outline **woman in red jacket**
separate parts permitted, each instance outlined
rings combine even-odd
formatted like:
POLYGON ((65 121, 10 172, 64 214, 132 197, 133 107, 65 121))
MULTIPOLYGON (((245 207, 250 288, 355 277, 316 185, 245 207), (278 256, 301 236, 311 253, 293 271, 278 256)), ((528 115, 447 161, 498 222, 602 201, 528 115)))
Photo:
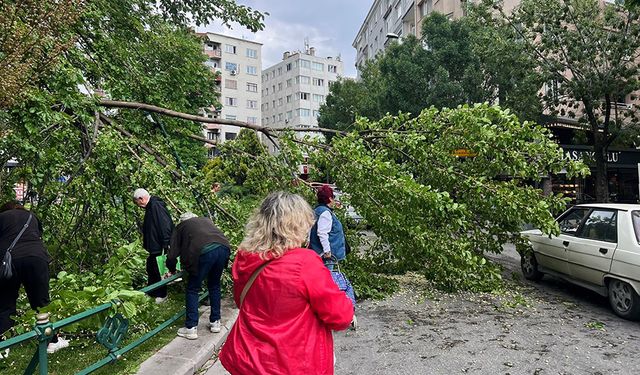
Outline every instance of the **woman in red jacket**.
POLYGON ((312 209, 301 196, 285 192, 276 192, 268 196, 246 225, 246 236, 240 245, 232 269, 235 302, 240 309, 239 315, 220 353, 220 359, 225 368, 233 375, 266 374, 334 374, 334 363, 332 330, 343 330, 349 327, 354 311, 352 303, 333 281, 329 271, 315 252, 299 247, 305 241, 315 219, 312 209), (249 280, 255 275, 253 283, 249 280))

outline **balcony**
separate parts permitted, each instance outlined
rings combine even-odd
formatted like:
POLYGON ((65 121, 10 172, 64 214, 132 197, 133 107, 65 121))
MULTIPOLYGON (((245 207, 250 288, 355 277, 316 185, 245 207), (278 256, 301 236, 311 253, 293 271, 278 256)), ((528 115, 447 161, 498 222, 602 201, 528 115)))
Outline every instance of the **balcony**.
POLYGON ((222 55, 222 54, 220 49, 217 49, 213 50, 205 50, 205 54, 209 57, 212 58, 216 58, 220 59, 222 55))

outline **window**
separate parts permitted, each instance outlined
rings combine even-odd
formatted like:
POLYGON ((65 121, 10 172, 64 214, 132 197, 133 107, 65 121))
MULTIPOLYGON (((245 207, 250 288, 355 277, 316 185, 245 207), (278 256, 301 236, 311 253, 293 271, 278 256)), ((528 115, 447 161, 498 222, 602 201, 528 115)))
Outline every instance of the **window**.
POLYGON ((269 108, 269 104, 268 102, 263 104, 265 110, 268 110, 269 108))
POLYGON ((278 121, 281 122, 283 121, 283 113, 279 113, 278 116, 278 121))
POLYGON ((311 67, 313 70, 318 71, 324 71, 324 63, 312 62, 311 67))
POLYGON ((291 63, 287 63, 286 66, 286 71, 291 71, 292 69, 292 65, 291 63))
POLYGON ((225 81, 225 88, 232 89, 237 89, 237 81, 235 80, 228 79, 226 80, 225 81))
POLYGON ((286 97, 286 101, 287 103, 291 103, 292 99, 292 95, 287 95, 286 97))
POLYGON ((282 67, 279 67, 277 71, 278 72, 278 76, 282 75, 283 69, 282 67))
POLYGON ((283 85, 283 83, 281 82, 279 83, 278 84, 278 91, 282 91, 283 85))
POLYGON ((268 81, 269 77, 268 78, 268 74, 264 74, 266 75, 262 75, 262 81, 263 83, 267 81, 268 81))
POLYGON ((257 101, 255 100, 247 100, 247 108, 252 109, 257 109, 257 101))
POLYGON ((311 111, 308 109, 304 108, 300 108, 297 110, 299 118, 300 117, 308 117, 311 115, 311 111))
POLYGON ((558 221, 559 226, 560 230, 563 234, 574 235, 576 234, 579 227, 585 217, 590 210, 586 208, 577 208, 568 212, 561 217, 558 221))
POLYGON ((324 100, 324 95, 314 94, 313 93, 312 100, 315 102, 322 103, 324 100))
POLYGON ((333 73, 337 73, 337 66, 333 65, 328 65, 328 72, 333 73))
POLYGON ((225 64, 225 70, 230 71, 237 71, 238 67, 239 66, 235 63, 227 62, 225 64))
POLYGON ((288 111, 287 110, 286 115, 287 120, 291 120, 293 117, 293 113, 292 111, 288 111))
POLYGON ((286 83, 286 87, 292 87, 292 79, 287 79, 286 83))
POLYGON ((226 120, 230 120, 234 121, 237 120, 237 116, 233 115, 227 115, 225 116, 226 120))
POLYGON ((331 88, 331 87, 336 81, 329 80, 328 83, 328 87, 331 88))
POLYGON ((269 125, 269 118, 267 117, 265 118, 263 118, 263 124, 267 125, 268 123, 269 125))
POLYGON ((208 158, 212 158, 216 157, 219 153, 219 152, 216 147, 210 147, 207 152, 208 154, 208 158))
POLYGON ((430 14, 432 10, 432 0, 426 0, 421 4, 420 9, 420 14, 421 18, 423 18, 430 14))
POLYGON ((584 223, 580 231, 579 237, 600 241, 616 243, 617 241, 617 211, 608 210, 594 209, 584 223))
POLYGON ((272 115, 272 123, 275 123, 276 121, 276 115, 274 115, 276 114, 272 115))
POLYGON ((225 52, 227 53, 236 54, 236 46, 228 44, 226 44, 225 47, 225 52))
POLYGON ((257 94, 258 89, 258 85, 255 83, 247 83, 247 91, 250 92, 256 92, 257 94))
POLYGON ((246 57, 253 58, 257 58, 257 50, 248 48, 246 50, 246 57))
POLYGON ((310 94, 305 92, 299 92, 295 95, 297 95, 297 99, 304 100, 309 100, 310 96, 310 94))
POLYGON ((278 106, 282 106, 283 104, 283 98, 279 98, 278 101, 278 106))
POLYGON ((313 79, 313 85, 316 86, 324 86, 324 79, 314 78, 313 79))
POLYGON ((250 75, 257 75, 257 67, 253 66, 247 66, 246 69, 246 73, 250 75))
POLYGON ((276 91, 276 86, 274 85, 272 85, 272 93, 275 93, 276 91))
POLYGON ((311 82, 311 78, 307 76, 297 76, 296 79, 296 84, 310 84, 311 82))
POLYGON ((255 117, 249 116, 251 117, 247 117, 247 122, 250 124, 256 125, 257 123, 257 117, 255 117))
POLYGON ((210 140, 217 141, 219 138, 219 134, 217 130, 211 130, 207 131, 207 139, 210 140))
POLYGON ((209 59, 206 62, 205 60, 205 65, 211 68, 217 68, 218 66, 218 62, 217 60, 209 59))
POLYGON ((238 105, 238 98, 231 98, 227 97, 226 99, 225 97, 225 104, 229 106, 234 107, 238 105))
POLYGON ((232 140, 236 138, 237 137, 237 133, 230 132, 226 132, 225 135, 225 140, 232 140))
POLYGON ((302 68, 310 68, 311 66, 311 62, 308 60, 301 59, 300 61, 299 59, 299 66, 302 68))
POLYGON ((272 108, 275 108, 276 106, 276 100, 274 100, 276 99, 272 100, 272 108))
POLYGON ((276 74, 275 70, 271 72, 271 77, 272 79, 275 78, 275 74, 276 74))
POLYGON ((318 118, 320 116, 320 112, 317 110, 313 110, 313 117, 318 118))

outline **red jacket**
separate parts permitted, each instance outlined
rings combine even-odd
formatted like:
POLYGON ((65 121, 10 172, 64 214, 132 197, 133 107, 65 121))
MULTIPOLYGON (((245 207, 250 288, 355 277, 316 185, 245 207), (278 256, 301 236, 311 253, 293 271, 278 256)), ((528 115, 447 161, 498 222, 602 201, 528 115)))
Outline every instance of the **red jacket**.
MULTIPOLYGON (((333 345, 332 330, 342 330, 347 329, 354 315, 354 307, 344 292, 339 290, 321 259, 313 250, 299 248, 290 250, 264 268, 248 291, 238 317, 220 353, 220 359, 225 368, 233 375, 274 374, 333 374, 333 345)), ((237 253, 232 269, 235 303, 239 305, 240 296, 248 280, 256 269, 265 262, 256 254, 241 251, 237 253)))

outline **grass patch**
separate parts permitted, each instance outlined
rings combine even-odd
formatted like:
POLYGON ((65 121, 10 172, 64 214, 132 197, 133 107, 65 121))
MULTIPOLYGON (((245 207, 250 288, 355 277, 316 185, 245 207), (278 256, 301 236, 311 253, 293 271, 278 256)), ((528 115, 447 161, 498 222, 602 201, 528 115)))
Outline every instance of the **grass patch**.
MULTIPOLYGON (((49 365, 49 374, 54 375, 74 374, 108 355, 108 350, 95 341, 95 333, 65 334, 63 330, 62 336, 71 339, 70 347, 61 350, 54 354, 48 355, 49 365)), ((183 325, 185 319, 181 318, 136 348, 124 354, 121 359, 98 370, 93 374, 135 374, 141 363, 175 338, 176 330, 183 325)), ((17 346, 12 347, 8 359, 0 360, 0 373, 4 375, 23 374, 25 369, 36 350, 37 341, 32 340, 17 346)), ((169 299, 163 304, 155 306, 154 314, 158 317, 159 322, 165 321, 184 308, 184 294, 182 285, 170 286, 169 299)), ((119 346, 123 347, 141 336, 147 332, 136 332, 127 336, 119 346)))

